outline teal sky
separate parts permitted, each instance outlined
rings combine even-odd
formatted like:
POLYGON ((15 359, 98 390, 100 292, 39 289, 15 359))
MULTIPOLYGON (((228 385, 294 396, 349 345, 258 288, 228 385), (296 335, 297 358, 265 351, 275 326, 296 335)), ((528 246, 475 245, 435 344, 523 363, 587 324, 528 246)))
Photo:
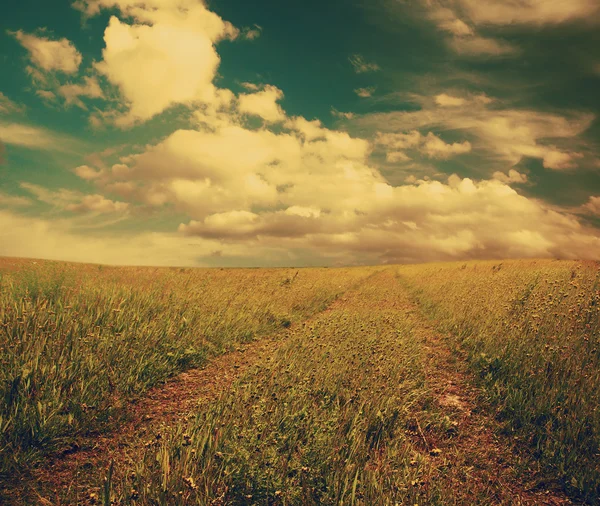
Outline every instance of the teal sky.
POLYGON ((596 0, 573 0, 569 2, 478 0, 341 0, 301 2, 221 0, 85 0, 54 2, 7 0, 0 21, 0 255, 125 264, 239 266, 327 265, 517 257, 600 258, 600 8, 596 0))

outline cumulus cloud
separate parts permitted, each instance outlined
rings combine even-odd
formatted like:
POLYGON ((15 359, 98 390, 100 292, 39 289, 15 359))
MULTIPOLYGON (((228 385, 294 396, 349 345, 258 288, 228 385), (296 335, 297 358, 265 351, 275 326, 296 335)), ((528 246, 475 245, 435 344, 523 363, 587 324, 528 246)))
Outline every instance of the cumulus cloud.
POLYGON ((493 177, 492 178, 505 184, 515 183, 516 184, 520 184, 527 183, 528 179, 527 175, 520 173, 516 169, 511 169, 506 173, 498 171, 494 172, 493 177))
POLYGON ((351 126, 362 132, 382 132, 386 135, 394 132, 430 128, 434 127, 444 131, 468 132, 470 139, 476 149, 486 151, 500 162, 516 165, 525 157, 540 159, 545 168, 552 170, 576 169, 583 156, 577 151, 558 146, 556 142, 565 145, 587 130, 596 118, 593 114, 571 111, 567 111, 562 115, 531 110, 517 109, 503 109, 496 102, 491 109, 492 100, 486 96, 476 96, 469 99, 464 105, 451 107, 440 107, 429 97, 419 98, 422 108, 418 111, 401 111, 386 113, 375 113, 358 116, 352 120, 351 126))
POLYGON ((437 159, 447 159, 454 156, 470 152, 472 148, 470 142, 454 143, 450 144, 445 142, 430 131, 425 137, 419 131, 415 130, 407 133, 382 133, 380 132, 376 135, 375 142, 380 145, 385 146, 390 150, 387 157, 387 161, 404 161, 410 159, 403 153, 397 150, 412 149, 416 149, 428 158, 437 159))
POLYGON ((72 42, 65 38, 54 40, 46 37, 23 33, 22 29, 11 33, 21 44, 25 48, 29 51, 29 55, 33 64, 45 71, 56 71, 68 74, 73 74, 77 72, 82 61, 81 53, 76 49, 72 42))
POLYGON ((147 120, 176 104, 202 103, 220 105, 222 96, 213 84, 220 61, 214 45, 222 40, 238 37, 239 31, 200 2, 189 0, 160 1, 156 0, 141 1, 117 0, 89 0, 77 2, 77 7, 90 16, 108 8, 118 9, 123 19, 112 15, 104 34, 105 47, 102 54, 102 60, 96 63, 95 69, 120 91, 126 111, 109 111, 93 121, 111 121, 124 128, 147 120))
POLYGON ((378 71, 380 70, 380 66, 373 62, 367 62, 361 54, 355 54, 348 58, 357 74, 378 71))
POLYGON ((591 196, 586 204, 582 207, 583 211, 591 214, 600 217, 600 196, 591 196))
POLYGON ((262 90, 255 93, 247 94, 242 94, 238 96, 239 102, 238 108, 241 113, 262 117, 265 121, 272 123, 278 122, 284 120, 285 114, 277 102, 283 98, 283 92, 275 86, 268 85, 262 90))

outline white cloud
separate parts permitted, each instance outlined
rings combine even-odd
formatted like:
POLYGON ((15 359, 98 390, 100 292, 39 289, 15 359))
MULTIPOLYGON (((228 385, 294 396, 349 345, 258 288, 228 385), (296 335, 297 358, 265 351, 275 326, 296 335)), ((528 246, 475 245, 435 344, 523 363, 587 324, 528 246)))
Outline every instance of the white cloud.
POLYGON ((362 98, 366 98, 371 97, 376 90, 376 88, 374 87, 367 87, 365 88, 359 88, 354 90, 354 91, 358 96, 362 98))
POLYGON ((472 148, 470 142, 466 141, 459 143, 454 143, 450 144, 446 143, 441 139, 430 132, 425 138, 421 150, 424 154, 430 158, 439 159, 447 159, 453 156, 470 152, 472 148))
POLYGON ((76 167, 73 171, 77 176, 84 180, 89 181, 100 178, 102 174, 102 172, 95 169, 86 165, 81 165, 83 166, 76 167))
POLYGON ((7 193, 0 190, 0 207, 9 207, 7 208, 16 207, 24 207, 29 206, 33 203, 31 200, 25 197, 18 196, 7 193))
POLYGON ((111 213, 125 213, 129 208, 129 204, 124 202, 116 202, 97 194, 91 195, 86 195, 79 192, 62 188, 58 190, 51 190, 39 185, 28 183, 21 183, 21 187, 29 192, 33 195, 40 201, 60 210, 81 213, 104 214, 111 213))
POLYGON ((56 97, 55 93, 49 90, 36 90, 36 94, 44 100, 48 101, 52 101, 56 99, 56 97))
POLYGON ((84 195, 79 202, 68 204, 65 208, 66 210, 79 213, 118 213, 125 212, 129 207, 128 203, 112 201, 101 195, 95 194, 93 195, 84 195))
POLYGON ((468 35, 466 36, 460 36, 452 38, 449 42, 450 46, 459 54, 474 56, 496 56, 515 55, 519 50, 517 47, 501 40, 477 35, 468 35))
POLYGON ((446 143, 440 138, 431 132, 424 137, 419 131, 415 130, 408 133, 378 133, 374 139, 377 144, 385 146, 392 151, 387 156, 387 161, 404 161, 410 159, 401 152, 396 150, 415 149, 430 158, 437 159, 447 159, 454 156, 470 152, 472 148, 471 144, 467 141, 460 143, 454 143, 450 144, 446 143))
POLYGON ((333 108, 331 110, 331 114, 335 117, 343 119, 350 119, 354 118, 355 114, 351 112, 346 112, 338 111, 337 109, 333 108))
POLYGON ((348 58, 353 67, 356 73, 361 74, 359 73, 364 73, 378 71, 380 70, 380 66, 373 62, 367 62, 361 54, 355 54, 348 58))
POLYGON ((258 25, 255 24, 252 28, 245 28, 242 32, 243 37, 248 40, 255 40, 261 36, 262 32, 262 27, 258 25))
POLYGON ((600 217, 600 196, 591 196, 588 201, 582 208, 584 211, 600 217))
POLYGON ((64 135, 55 133, 45 129, 28 125, 16 123, 6 123, 0 121, 0 140, 6 144, 20 146, 28 148, 52 151, 70 151, 78 142, 64 135))
POLYGON ((517 0, 510 2, 503 0, 459 0, 457 2, 469 18, 478 25, 500 25, 529 24, 534 25, 557 24, 577 20, 600 21, 600 6, 596 0, 570 0, 566 1, 556 0, 517 0))
POLYGON ((263 90, 255 93, 239 95, 239 103, 238 108, 240 112, 261 117, 266 121, 272 123, 285 120, 285 114, 277 102, 283 98, 283 92, 275 86, 266 85, 263 90))
POLYGON ((596 117, 592 114, 569 110, 562 115, 541 112, 533 110, 501 109, 496 102, 492 109, 487 106, 493 101, 485 96, 478 96, 468 100, 463 106, 449 107, 439 107, 428 96, 420 99, 422 107, 419 111, 409 112, 374 113, 356 117, 350 124, 351 128, 358 129, 362 132, 382 132, 386 135, 391 132, 412 130, 435 127, 440 130, 468 133, 473 146, 478 150, 485 150, 503 164, 517 165, 524 157, 540 159, 545 167, 552 170, 562 170, 576 168, 582 155, 576 151, 559 147, 554 143, 559 142, 564 145, 588 129, 596 117))
POLYGON ((24 111, 25 107, 22 105, 20 105, 10 99, 0 91, 0 114, 5 114, 20 113, 24 111))
POLYGON ((564 170, 577 168, 577 164, 576 160, 581 158, 584 156, 579 153, 567 152, 563 152, 550 148, 542 151, 543 165, 546 168, 556 170, 564 170))
POLYGON ((65 38, 54 40, 25 33, 21 30, 12 33, 19 42, 29 51, 30 59, 36 66, 45 71, 57 71, 69 74, 73 74, 77 72, 82 61, 82 57, 75 47, 72 42, 65 38))
POLYGON ((83 80, 83 84, 76 84, 72 83, 63 85, 58 88, 58 93, 65 99, 65 103, 67 106, 72 104, 82 108, 82 109, 86 109, 85 104, 81 101, 80 97, 94 98, 97 99, 105 97, 96 77, 85 76, 83 80))
POLYGON ((527 175, 520 173, 516 169, 511 169, 506 173, 498 171, 494 172, 493 177, 492 178, 505 184, 515 183, 516 184, 522 184, 528 181, 527 175))
POLYGON ((464 105, 466 101, 464 98, 456 97, 444 93, 435 96, 435 101, 437 105, 444 107, 455 107, 459 106, 464 105))
POLYGON ((124 0, 79 1, 78 7, 90 15, 97 14, 101 8, 117 8, 130 21, 126 22, 115 16, 111 17, 104 34, 105 47, 102 60, 96 64, 96 68, 111 83, 119 89, 127 109, 126 113, 112 111, 95 120, 108 120, 124 127, 149 119, 176 104, 201 103, 219 105, 222 98, 213 83, 220 61, 214 45, 225 38, 235 38, 239 32, 229 23, 207 9, 205 4, 189 0, 169 1, 150 0, 144 2, 124 0))
MULTIPOLYGON (((0 244, 0 255, 5 256, 43 258, 61 260, 123 265, 152 265, 188 266, 201 265, 199 258, 203 256, 209 257, 215 250, 222 250, 235 255, 243 256, 248 254, 247 248, 226 248, 218 242, 189 237, 183 237, 177 234, 143 232, 145 233, 96 234, 92 236, 83 234, 73 220, 44 219, 21 216, 12 212, 0 210, 0 228, 3 232, 3 240, 0 244)), ((261 251, 269 262, 270 257, 267 252, 261 251)))
POLYGON ((440 0, 424 0, 423 2, 426 7, 429 19, 431 19, 439 29, 449 34, 448 43, 449 47, 458 53, 467 56, 503 56, 517 53, 519 49, 504 41, 480 35, 473 26, 465 21, 464 16, 459 16, 460 10, 456 8, 455 2, 440 0))
POLYGON ((386 161, 391 163, 404 162, 409 161, 412 159, 402 151, 389 151, 387 152, 386 153, 386 161))

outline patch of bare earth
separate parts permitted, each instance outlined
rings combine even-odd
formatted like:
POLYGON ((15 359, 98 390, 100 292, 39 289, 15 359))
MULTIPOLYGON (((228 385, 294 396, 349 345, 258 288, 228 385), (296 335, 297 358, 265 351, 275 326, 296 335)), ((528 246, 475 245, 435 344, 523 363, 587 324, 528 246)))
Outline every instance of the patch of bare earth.
POLYGON ((118 464, 135 459, 147 443, 160 438, 162 428, 173 425, 196 412, 200 406, 215 399, 260 358, 272 355, 284 338, 280 335, 278 339, 268 338, 245 345, 237 350, 215 358, 205 368, 188 370, 149 391, 146 396, 130 404, 124 417, 126 421, 114 432, 81 438, 69 448, 57 454, 49 456, 39 467, 33 469, 15 485, 9 497, 4 498, 0 503, 12 506, 28 504, 35 505, 89 504, 97 501, 98 491, 94 489, 106 474, 112 460, 116 469, 127 467, 118 464))
POLYGON ((474 380, 468 369, 466 362, 450 349, 444 338, 432 328, 430 324, 417 314, 413 333, 423 339, 427 381, 437 410, 442 413, 442 420, 432 421, 430 425, 415 420, 413 439, 431 464, 431 474, 423 479, 422 486, 427 486, 427 482, 442 480, 445 489, 451 488, 458 504, 547 505, 552 506, 572 504, 555 482, 548 481, 533 458, 516 446, 516 442, 509 437, 502 434, 500 423, 491 415, 492 407, 482 405, 484 396, 474 385, 474 380))

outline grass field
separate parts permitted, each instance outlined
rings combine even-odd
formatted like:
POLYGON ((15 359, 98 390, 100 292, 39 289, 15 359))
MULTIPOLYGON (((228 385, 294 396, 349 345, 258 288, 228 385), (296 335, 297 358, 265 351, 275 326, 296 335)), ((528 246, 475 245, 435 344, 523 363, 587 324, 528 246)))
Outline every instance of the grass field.
MULTIPOLYGON (((512 504, 542 504, 545 492, 597 504, 600 493, 600 326, 600 270, 598 264, 555 261, 515 261, 330 269, 177 269, 119 268, 0 258, 0 474, 6 502, 34 468, 49 466, 47 458, 79 438, 109 437, 127 417, 131 402, 181 371, 205 366, 225 354, 271 335, 277 345, 258 357, 214 398, 183 419, 162 426, 152 442, 135 435, 136 457, 120 460, 65 491, 57 504, 512 504)), ((41 484, 25 483, 39 495, 19 495, 21 503, 49 495, 41 484)))

